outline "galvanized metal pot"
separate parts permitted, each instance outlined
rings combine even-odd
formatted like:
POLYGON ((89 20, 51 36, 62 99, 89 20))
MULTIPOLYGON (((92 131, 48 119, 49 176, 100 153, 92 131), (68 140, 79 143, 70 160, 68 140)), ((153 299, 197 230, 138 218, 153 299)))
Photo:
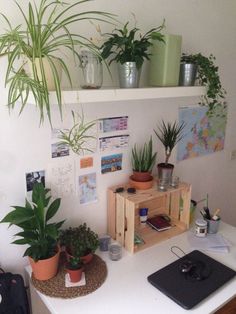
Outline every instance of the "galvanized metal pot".
POLYGON ((186 63, 181 63, 180 66, 179 84, 181 86, 194 86, 195 84, 196 77, 197 71, 197 66, 196 64, 186 63))
POLYGON ((135 62, 127 62, 123 64, 118 64, 119 80, 121 89, 122 88, 137 88, 139 87, 139 83, 141 71, 141 68, 138 69, 135 62))

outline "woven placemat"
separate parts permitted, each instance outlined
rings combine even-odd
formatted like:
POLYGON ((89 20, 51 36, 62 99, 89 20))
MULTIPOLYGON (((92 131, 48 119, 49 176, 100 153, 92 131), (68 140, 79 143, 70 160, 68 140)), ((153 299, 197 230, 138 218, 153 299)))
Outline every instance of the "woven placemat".
POLYGON ((86 295, 96 290, 102 285, 106 278, 107 274, 107 269, 106 264, 98 255, 94 255, 93 259, 90 263, 85 265, 85 271, 86 285, 78 287, 68 287, 70 288, 65 287, 65 275, 66 273, 64 265, 64 257, 62 257, 60 262, 59 269, 57 276, 51 279, 44 281, 40 281, 34 278, 33 273, 31 279, 34 287, 42 293, 46 295, 51 297, 68 298, 74 298, 86 295))

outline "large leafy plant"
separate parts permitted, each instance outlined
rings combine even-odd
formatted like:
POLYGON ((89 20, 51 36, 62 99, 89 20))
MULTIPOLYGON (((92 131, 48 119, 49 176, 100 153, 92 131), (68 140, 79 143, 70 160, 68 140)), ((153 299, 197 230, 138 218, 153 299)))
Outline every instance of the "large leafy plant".
POLYGON ((35 261, 48 258, 54 255, 56 248, 59 235, 59 231, 64 221, 61 221, 57 223, 49 221, 54 217, 58 210, 60 205, 60 199, 56 199, 50 203, 51 197, 47 195, 51 190, 44 188, 43 183, 35 183, 33 187, 32 198, 32 205, 26 198, 25 206, 13 206, 14 210, 7 214, 1 221, 1 223, 9 223, 10 225, 16 225, 23 230, 14 235, 20 237, 20 238, 11 243, 22 245, 29 245, 24 254, 24 256, 29 256, 35 260, 35 261))
POLYGON ((162 119, 162 123, 158 126, 157 130, 154 130, 155 133, 157 137, 161 142, 163 145, 165 149, 165 164, 168 164, 169 160, 170 157, 173 149, 178 142, 181 141, 184 135, 183 132, 184 127, 185 129, 185 123, 183 122, 179 125, 176 121, 172 123, 170 122, 165 123, 162 119))
POLYGON ((164 42, 163 36, 160 32, 164 27, 164 21, 160 27, 153 28, 147 32, 143 35, 141 34, 139 28, 135 27, 129 30, 128 27, 129 21, 120 29, 116 29, 111 33, 105 34, 109 37, 103 44, 101 48, 102 52, 101 54, 104 60, 111 56, 109 64, 114 61, 123 64, 126 62, 136 62, 137 68, 141 68, 142 65, 145 59, 149 59, 149 55, 148 50, 152 43, 151 39, 153 38, 164 42))
POLYGON ((183 54, 181 58, 181 62, 188 63, 192 63, 197 65, 197 77, 199 84, 207 87, 207 91, 206 95, 202 96, 202 100, 200 104, 209 106, 209 114, 224 112, 224 116, 226 113, 226 103, 225 98, 226 92, 221 83, 218 68, 215 64, 216 59, 211 53, 209 57, 199 54, 183 54), (220 106, 220 111, 219 109, 220 106))
POLYGON ((143 172, 150 172, 152 169, 156 160, 157 152, 153 153, 153 149, 152 138, 151 136, 150 139, 148 143, 143 143, 145 144, 141 147, 139 149, 136 143, 132 149, 132 167, 134 171, 143 172))
POLYGON ((8 99, 8 105, 10 109, 14 108, 18 101, 21 105, 20 113, 24 108, 31 92, 40 113, 40 122, 43 122, 45 110, 51 124, 51 116, 48 84, 46 74, 45 62, 47 63, 53 78, 59 110, 62 116, 62 102, 60 76, 57 64, 59 64, 71 86, 72 86, 70 73, 67 64, 58 54, 67 51, 73 54, 74 58, 80 61, 80 57, 76 50, 76 46, 87 48, 99 55, 99 52, 89 39, 86 39, 83 35, 72 33, 69 28, 73 24, 78 25, 79 21, 90 20, 108 21, 113 17, 109 13, 97 11, 82 11, 76 12, 80 5, 91 0, 78 0, 71 4, 58 0, 40 0, 39 5, 28 3, 28 11, 24 11, 17 1, 16 4, 25 23, 25 28, 21 25, 13 26, 6 15, 1 14, 7 24, 8 28, 5 33, 0 35, 0 55, 7 55, 8 59, 8 65, 4 83, 9 86, 8 99), (30 76, 25 69, 26 61, 18 62, 22 57, 26 58, 32 71, 30 76))

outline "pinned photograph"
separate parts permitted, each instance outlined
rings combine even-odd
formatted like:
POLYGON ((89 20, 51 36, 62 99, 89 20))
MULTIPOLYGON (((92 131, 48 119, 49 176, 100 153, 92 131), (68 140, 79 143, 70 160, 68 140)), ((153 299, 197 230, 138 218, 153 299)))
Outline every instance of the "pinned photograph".
POLYGON ((32 172, 26 173, 26 188, 27 192, 31 192, 33 190, 33 186, 36 182, 40 183, 44 183, 43 184, 45 188, 45 171, 34 171, 36 172, 32 172))

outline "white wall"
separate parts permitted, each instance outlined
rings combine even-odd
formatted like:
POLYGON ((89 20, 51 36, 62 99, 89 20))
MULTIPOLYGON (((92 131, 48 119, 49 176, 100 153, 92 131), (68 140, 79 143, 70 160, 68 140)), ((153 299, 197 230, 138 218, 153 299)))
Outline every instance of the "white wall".
MULTIPOLYGON (((176 174, 180 176, 182 180, 192 183, 193 190, 192 198, 198 200, 205 197, 207 192, 210 197, 209 205, 212 209, 218 207, 222 209, 222 218, 227 222, 236 226, 236 195, 235 191, 236 177, 236 161, 230 161, 230 151, 236 148, 235 126, 236 112, 234 101, 236 95, 235 88, 236 66, 235 56, 236 50, 236 22, 235 18, 236 4, 235 0, 177 0, 149 0, 145 2, 140 0, 118 0, 114 1, 104 0, 96 0, 87 5, 90 9, 104 10, 116 13, 123 22, 131 19, 131 12, 135 12, 139 27, 145 31, 162 23, 162 18, 166 18, 166 33, 183 34, 183 52, 200 52, 206 55, 212 53, 216 56, 220 71, 222 83, 227 91, 227 98, 229 109, 225 147, 223 151, 203 157, 188 160, 176 163, 174 153, 171 161, 176 164, 176 174)), ((6 93, 3 82, 3 76, 0 77, 0 85, 1 102, 0 111, 0 151, 1 155, 0 170, 0 219, 10 210, 10 206, 23 204, 25 195, 25 172, 46 169, 51 162, 50 153, 51 130, 47 122, 39 129, 38 124, 38 115, 34 107, 30 104, 19 118, 16 110, 10 116, 6 107, 6 93)), ((115 103, 87 104, 83 106, 85 115, 89 119, 113 116, 129 115, 130 146, 136 142, 143 142, 153 133, 153 129, 161 119, 174 120, 178 118, 178 110, 179 106, 198 103, 198 98, 186 99, 176 99, 155 100, 143 101, 130 101, 115 103)), ((91 205, 80 205, 76 197, 63 199, 61 211, 57 218, 66 217, 67 221, 66 226, 73 225, 85 221, 98 233, 106 232, 106 190, 108 186, 126 181, 131 171, 129 157, 130 151, 126 149, 124 153, 123 170, 112 174, 100 175, 100 153, 94 154, 95 168, 97 174, 98 202, 91 205)), ((7 225, 0 224, 0 264, 6 269, 20 271, 27 260, 22 258, 23 248, 15 245, 9 245, 16 230, 14 227, 7 229, 7 225)), ((0 10, 17 22, 21 23, 13 1, 9 1, 7 7, 1 0, 0 10)), ((75 30, 84 31, 88 36, 95 35, 93 26, 79 27, 75 30)), ((163 154, 161 145, 154 138, 158 153, 158 161, 162 161, 163 154)), ((69 119, 70 111, 79 107, 70 105, 65 107, 65 117, 69 119)), ((55 124, 60 125, 57 110, 53 107, 54 120, 55 124)), ((0 61, 1 74, 3 73, 6 63, 3 57, 0 61)), ((102 26, 103 31, 112 31, 112 26, 102 26)), ((72 63, 71 67, 75 80, 77 75, 72 63)), ((142 81, 145 85, 146 70, 144 69, 142 81)), ((109 85, 109 78, 105 76, 105 84, 109 85)), ((26 0, 20 0, 19 3, 26 5, 26 0)), ((5 28, 0 22, 0 32, 5 28)), ((76 80, 73 85, 79 86, 76 80)))

